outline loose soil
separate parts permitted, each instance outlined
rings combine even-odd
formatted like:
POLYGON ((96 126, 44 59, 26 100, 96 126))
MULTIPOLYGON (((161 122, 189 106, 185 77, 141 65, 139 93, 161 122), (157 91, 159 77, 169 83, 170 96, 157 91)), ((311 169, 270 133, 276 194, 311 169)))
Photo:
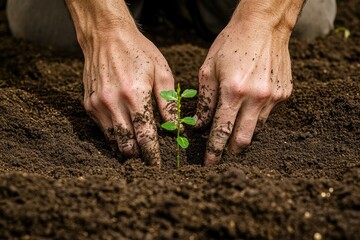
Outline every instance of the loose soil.
MULTIPOLYGON (((200 166, 209 130, 195 131, 188 129, 187 134, 191 140, 190 147, 184 154, 185 159, 179 170, 175 166, 174 137, 158 127, 163 165, 161 171, 145 165, 141 159, 130 159, 123 162, 117 153, 113 152, 98 127, 86 114, 82 105, 82 57, 76 54, 69 55, 38 47, 11 37, 7 25, 4 10, 0 12, 0 239, 233 239, 360 239, 360 45, 359 0, 340 1, 336 25, 351 29, 351 37, 346 41, 341 34, 333 32, 327 37, 308 42, 292 40, 290 47, 293 61, 294 91, 290 99, 275 110, 264 127, 256 130, 252 144, 238 156, 224 156, 220 164, 210 167, 200 166)), ((185 29, 179 29, 160 18, 162 25, 153 26, 153 33, 145 32, 161 49, 168 61, 177 80, 185 87, 197 88, 197 72, 203 61, 209 44, 185 29), (172 34, 179 37, 169 39, 172 34)), ((184 115, 194 114, 197 99, 185 102, 184 115)))

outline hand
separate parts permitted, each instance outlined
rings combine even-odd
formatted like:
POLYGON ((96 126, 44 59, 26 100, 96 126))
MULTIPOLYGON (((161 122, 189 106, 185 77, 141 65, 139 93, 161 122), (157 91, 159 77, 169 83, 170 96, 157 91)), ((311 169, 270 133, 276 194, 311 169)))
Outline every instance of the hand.
MULTIPOLYGON (((160 166, 161 162, 157 132, 153 114, 152 101, 152 94, 154 94, 161 114, 165 121, 173 121, 175 117, 175 111, 171 111, 173 106, 160 97, 160 91, 174 89, 174 80, 167 62, 158 49, 138 31, 134 22, 130 20, 130 13, 126 12, 118 16, 128 16, 127 21, 123 20, 120 25, 118 21, 99 22, 89 29, 87 21, 82 27, 82 19, 75 19, 78 38, 84 54, 85 61, 83 77, 84 85, 84 105, 86 110, 92 118, 99 125, 110 142, 115 142, 123 155, 127 157, 137 157, 141 156, 151 165, 160 166), (90 32, 89 36, 86 32, 90 32)), ((85 11, 89 11, 94 4, 99 10, 94 11, 96 17, 106 1, 95 1, 85 11)), ((81 13, 89 17, 86 13, 79 10, 77 14, 81 13)))
POLYGON ((249 11, 249 1, 241 1, 231 21, 219 35, 213 43, 199 72, 199 100, 196 114, 197 120, 196 127, 201 127, 209 123, 214 115, 213 121, 204 159, 204 165, 214 164, 220 160, 222 153, 225 148, 231 153, 237 153, 244 147, 250 143, 255 129, 258 122, 265 122, 274 106, 290 96, 292 89, 291 65, 288 47, 291 29, 282 28, 275 24, 276 18, 257 18, 249 17, 242 13, 243 9, 249 11))
POLYGON ((154 120, 152 104, 152 94, 153 90, 158 103, 160 112, 165 121, 172 121, 174 116, 169 113, 170 107, 167 102, 160 97, 160 91, 165 89, 169 90, 174 88, 174 80, 167 62, 155 46, 143 36, 139 33, 129 35, 127 40, 123 40, 118 38, 93 46, 90 51, 85 53, 84 82, 85 93, 84 98, 84 105, 86 110, 102 129, 105 134, 110 141, 116 141, 121 153, 127 157, 139 157, 141 152, 144 159, 152 165, 160 165, 160 154, 156 126, 154 120))

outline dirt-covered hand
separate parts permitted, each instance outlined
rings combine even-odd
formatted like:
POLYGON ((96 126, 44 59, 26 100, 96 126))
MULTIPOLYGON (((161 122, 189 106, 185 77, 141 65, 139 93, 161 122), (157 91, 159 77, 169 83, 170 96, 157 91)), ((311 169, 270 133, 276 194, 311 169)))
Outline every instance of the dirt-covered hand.
POLYGON ((77 9, 74 20, 80 44, 84 54, 85 61, 83 77, 84 87, 84 105, 86 110, 102 129, 109 141, 115 143, 123 155, 127 157, 137 157, 141 156, 151 165, 156 165, 160 166, 161 162, 157 131, 152 108, 152 95, 155 95, 160 112, 165 121, 173 121, 176 114, 170 114, 171 107, 160 95, 160 91, 174 89, 174 80, 167 62, 158 49, 145 37, 138 30, 125 6, 118 10, 123 13, 113 20, 96 22, 91 30, 88 26, 92 21, 84 22, 80 19, 76 19, 77 15, 83 15, 91 20, 93 19, 85 13, 92 7, 97 8, 94 12, 95 16, 101 14, 102 8, 113 12, 112 6, 105 6, 109 1, 100 2, 93 1, 87 9, 81 8, 77 9))
POLYGON ((237 153, 244 147, 250 143, 255 129, 258 122, 264 123, 275 105, 289 97, 292 90, 292 81, 291 66, 288 45, 291 29, 281 28, 277 24, 276 20, 267 22, 266 18, 262 19, 242 14, 244 10, 250 11, 248 1, 241 1, 231 21, 218 36, 212 45, 204 62, 199 72, 199 99, 196 116, 198 118, 196 127, 201 127, 207 124, 213 119, 211 130, 204 159, 204 166, 218 162, 225 147, 231 153, 237 153))

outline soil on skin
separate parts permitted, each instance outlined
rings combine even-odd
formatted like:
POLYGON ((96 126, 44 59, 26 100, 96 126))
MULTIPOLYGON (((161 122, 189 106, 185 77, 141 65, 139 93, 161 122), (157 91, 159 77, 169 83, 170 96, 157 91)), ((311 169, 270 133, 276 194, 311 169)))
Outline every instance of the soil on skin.
MULTIPOLYGON (((264 127, 257 130, 251 145, 238 156, 224 156, 220 164, 207 168, 200 166, 209 130, 199 131, 186 130, 191 141, 181 168, 175 168, 174 137, 158 128, 163 164, 162 170, 146 166, 141 159, 131 159, 123 163, 112 151, 98 127, 86 114, 82 105, 82 57, 65 55, 11 38, 3 9, 0 17, 0 239, 229 239, 360 239, 360 41, 359 4, 357 0, 340 1, 336 25, 351 29, 351 37, 345 41, 342 34, 332 32, 328 37, 309 42, 292 40, 290 47, 293 61, 294 91, 290 99, 275 110, 264 127)), ((176 38, 177 42, 159 36, 160 31, 149 37, 161 46, 161 50, 167 59, 177 80, 185 87, 197 88, 197 73, 208 50, 199 38, 193 41, 185 29, 182 37, 176 38)), ((195 114, 196 98, 185 103, 184 115, 195 114)), ((163 36, 168 36, 169 32, 179 35, 178 31, 170 27, 163 36)))

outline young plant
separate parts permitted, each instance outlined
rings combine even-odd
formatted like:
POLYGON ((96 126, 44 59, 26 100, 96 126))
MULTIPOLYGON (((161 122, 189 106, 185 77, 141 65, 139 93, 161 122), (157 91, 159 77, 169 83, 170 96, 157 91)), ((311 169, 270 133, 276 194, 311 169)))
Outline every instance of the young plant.
POLYGON ((184 98, 192 98, 196 96, 197 92, 196 90, 192 89, 186 89, 181 93, 180 83, 179 85, 178 83, 176 91, 175 90, 163 91, 160 93, 161 97, 168 101, 173 101, 176 103, 177 107, 177 121, 171 122, 173 121, 165 122, 160 126, 166 130, 171 131, 177 130, 176 146, 177 145, 176 149, 177 159, 177 167, 180 167, 180 147, 184 149, 185 149, 189 146, 189 142, 187 138, 185 137, 180 136, 181 124, 183 123, 189 125, 195 125, 196 121, 193 117, 187 117, 181 118, 181 100, 184 98))
POLYGON ((336 33, 341 32, 343 32, 344 36, 345 41, 346 40, 350 37, 351 33, 350 30, 344 27, 337 27, 335 30, 336 33))

